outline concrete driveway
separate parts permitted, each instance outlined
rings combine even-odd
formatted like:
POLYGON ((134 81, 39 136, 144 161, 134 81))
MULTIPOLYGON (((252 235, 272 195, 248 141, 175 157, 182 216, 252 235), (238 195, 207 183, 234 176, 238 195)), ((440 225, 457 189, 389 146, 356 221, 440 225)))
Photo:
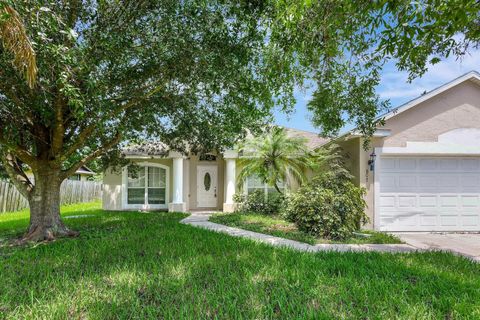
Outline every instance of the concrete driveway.
POLYGON ((410 245, 420 249, 437 250, 441 250, 448 251, 468 257, 476 261, 480 262, 480 233, 470 234, 448 233, 395 233, 401 240, 410 245))

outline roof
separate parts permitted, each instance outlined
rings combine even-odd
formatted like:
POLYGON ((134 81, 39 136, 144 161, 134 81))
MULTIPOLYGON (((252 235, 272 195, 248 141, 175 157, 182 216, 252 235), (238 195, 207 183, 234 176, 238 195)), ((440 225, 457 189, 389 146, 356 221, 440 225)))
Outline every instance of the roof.
MULTIPOLYGON (((158 140, 154 141, 146 141, 140 144, 132 145, 126 147, 122 149, 123 155, 132 157, 133 156, 167 156, 169 151, 170 151, 168 146, 162 142, 158 140)), ((306 146, 312 150, 317 148, 327 143, 330 139, 319 136, 317 133, 296 129, 283 127, 289 137, 301 137, 306 139, 306 146)))
POLYGON ((411 100, 404 104, 397 107, 390 111, 382 115, 378 118, 383 118, 387 120, 411 108, 416 106, 421 103, 441 93, 466 81, 472 81, 480 85, 480 74, 475 71, 471 71, 446 83, 418 97, 411 100))
POLYGON ((285 130, 287 134, 287 136, 292 137, 301 137, 306 139, 306 145, 309 149, 313 150, 325 144, 331 140, 328 138, 322 137, 318 134, 313 132, 306 131, 297 129, 289 128, 284 127, 285 130))
POLYGON ((167 145, 162 142, 157 140, 158 141, 146 141, 140 144, 128 146, 122 149, 122 153, 127 156, 136 156, 134 155, 143 156, 165 156, 168 154, 169 148, 167 145))
POLYGON ((95 173, 94 171, 90 169, 86 166, 81 166, 75 173, 75 174, 79 174, 94 175, 95 173))
MULTIPOLYGON (((392 118, 424 102, 462 83, 467 81, 471 81, 479 85, 480 85, 480 73, 473 70, 446 83, 403 104, 391 110, 384 114, 380 115, 377 119, 382 119, 387 120, 392 118)), ((355 127, 354 129, 348 131, 335 139, 336 140, 349 136, 362 136, 355 127)), ((382 137, 386 136, 384 131, 389 131, 386 129, 377 129, 377 132, 373 135, 382 137)))

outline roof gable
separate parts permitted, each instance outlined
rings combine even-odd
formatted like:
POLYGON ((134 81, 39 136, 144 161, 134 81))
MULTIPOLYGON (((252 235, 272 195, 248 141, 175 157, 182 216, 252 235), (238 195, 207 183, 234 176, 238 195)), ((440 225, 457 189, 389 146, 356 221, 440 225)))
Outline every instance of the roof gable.
POLYGON ((471 81, 479 85, 480 85, 480 74, 475 71, 471 71, 453 80, 430 91, 404 104, 399 106, 385 114, 380 116, 379 119, 387 120, 420 104, 466 81, 471 81))

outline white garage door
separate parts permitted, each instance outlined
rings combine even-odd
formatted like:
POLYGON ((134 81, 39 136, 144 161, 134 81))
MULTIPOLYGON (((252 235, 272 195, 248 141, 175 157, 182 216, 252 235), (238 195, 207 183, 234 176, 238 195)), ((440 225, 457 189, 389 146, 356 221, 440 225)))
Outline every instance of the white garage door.
POLYGON ((456 157, 388 157, 382 156, 376 169, 376 222, 380 230, 389 231, 480 231, 480 158, 456 157))

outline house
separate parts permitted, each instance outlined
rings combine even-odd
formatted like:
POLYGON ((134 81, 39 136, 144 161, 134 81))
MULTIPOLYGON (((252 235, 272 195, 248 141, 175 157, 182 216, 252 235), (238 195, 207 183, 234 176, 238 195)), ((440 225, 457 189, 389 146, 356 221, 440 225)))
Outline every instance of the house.
POLYGON ((73 175, 68 178, 68 180, 81 181, 87 181, 89 177, 93 177, 95 174, 95 172, 86 166, 81 166, 73 175))
MULTIPOLYGON (((222 153, 192 154, 185 156, 177 152, 169 151, 167 146, 159 142, 152 142, 141 145, 123 149, 124 156, 140 166, 140 172, 129 172, 129 168, 124 168, 121 173, 108 169, 104 174, 103 208, 108 210, 151 209, 167 209, 171 211, 204 210, 222 210, 230 213, 234 208, 233 196, 237 190, 236 176, 238 172, 237 164, 238 154, 235 150, 228 150, 222 153)), ((329 140, 320 137, 315 133, 292 129, 286 129, 289 136, 303 136, 306 140, 306 145, 312 150, 324 144, 329 140)), ((268 186, 253 178, 246 181, 248 189, 261 189, 268 193, 268 186)))
POLYGON ((350 169, 355 177, 355 183, 366 188, 367 213, 371 221, 369 227, 385 231, 480 231, 480 73, 470 72, 411 101, 384 115, 385 124, 376 131, 369 150, 364 150, 362 146, 363 139, 354 130, 337 139, 337 143, 347 151, 351 158, 350 169))
MULTIPOLYGON (((377 129, 371 140, 370 149, 364 150, 362 136, 353 130, 333 140, 343 148, 349 157, 348 165, 356 184, 366 188, 367 213, 371 222, 365 227, 386 231, 480 231, 480 74, 471 72, 403 105, 383 116, 385 124, 377 129)), ((127 167, 119 174, 108 169, 104 176, 103 208, 110 210, 149 209, 168 209, 172 211, 201 210, 222 210, 228 213, 234 209, 233 197, 237 186, 236 179, 238 154, 232 149, 219 154, 190 155, 186 157, 179 153, 170 151, 159 142, 125 149, 125 156, 141 166, 138 174, 129 173, 127 167)), ((330 142, 313 133, 288 129, 289 134, 305 137, 311 150, 330 142)), ((268 190, 267 186, 251 178, 246 187, 268 190)))

